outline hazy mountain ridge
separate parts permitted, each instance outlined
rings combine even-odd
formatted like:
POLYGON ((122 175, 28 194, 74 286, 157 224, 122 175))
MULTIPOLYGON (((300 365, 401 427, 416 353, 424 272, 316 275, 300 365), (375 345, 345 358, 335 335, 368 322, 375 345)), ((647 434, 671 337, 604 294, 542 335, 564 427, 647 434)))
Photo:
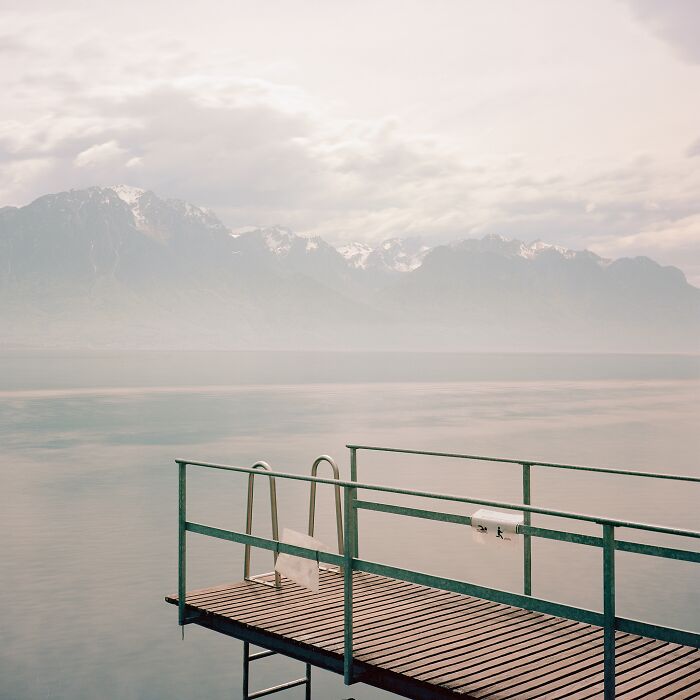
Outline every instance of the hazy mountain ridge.
POLYGON ((575 251, 538 241, 529 244, 497 236, 461 240, 431 248, 418 238, 392 238, 375 247, 360 243, 334 247, 318 236, 301 236, 280 226, 230 232, 211 211, 181 201, 161 198, 153 193, 124 185, 65 192, 41 197, 25 207, 0 208, 0 346, 251 347, 284 347, 452 349, 650 350, 697 351, 700 347, 700 291, 687 283, 682 271, 643 258, 606 260, 589 251, 575 251))

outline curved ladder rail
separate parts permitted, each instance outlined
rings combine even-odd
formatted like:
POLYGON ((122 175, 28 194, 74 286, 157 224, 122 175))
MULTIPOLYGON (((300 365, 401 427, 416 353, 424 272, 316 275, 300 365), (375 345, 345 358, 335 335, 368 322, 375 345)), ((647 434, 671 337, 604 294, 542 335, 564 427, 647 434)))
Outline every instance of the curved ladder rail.
MULTIPOLYGON (((242 694, 243 700, 252 700, 302 685, 305 685, 305 700, 311 700, 311 665, 306 662, 304 677, 251 693, 249 688, 250 680, 250 663, 255 660, 277 655, 277 653, 266 649, 254 654, 250 654, 250 643, 245 640, 243 655, 243 683, 242 694)), ((272 539, 279 541, 277 504, 275 478, 270 476, 270 492, 272 527, 272 539)), ((254 489, 254 478, 255 474, 251 473, 248 480, 248 495, 246 519, 246 534, 252 534, 252 516, 254 489)), ((250 545, 245 544, 244 575, 245 580, 272 586, 270 583, 250 577, 250 545)), ((261 469, 272 471, 270 466, 266 462, 260 461, 253 464, 252 469, 261 469)), ((279 589, 281 585, 281 578, 279 573, 275 570, 275 588, 279 589)), ((326 457, 321 457, 313 464, 316 471, 319 464, 326 457)), ((330 459, 337 479, 339 475, 336 464, 330 459)), ((313 511, 310 515, 310 527, 312 535, 313 529, 313 511)), ((315 503, 315 484, 311 501, 315 503)), ((274 555, 275 564, 277 560, 277 551, 274 555)), ((337 487, 337 495, 339 498, 339 487, 337 487)))
MULTIPOLYGON (((335 499, 336 523, 338 546, 338 552, 341 556, 344 555, 344 543, 341 498, 341 488, 338 484, 334 486, 335 499)), ((316 491, 317 483, 312 481, 310 485, 309 517, 308 524, 308 535, 312 538, 314 534, 315 522, 316 491)), ((330 466, 333 473, 333 477, 336 481, 340 480, 339 468, 333 458, 327 455, 321 455, 313 462, 311 473, 311 477, 316 477, 319 466, 322 462, 327 462, 330 466)), ((335 567, 318 566, 323 570, 336 571, 343 571, 335 567)))
MULTIPOLYGON (((281 579, 280 574, 276 571, 274 572, 275 580, 274 584, 250 575, 251 545, 246 543, 244 557, 244 580, 262 584, 279 589, 281 586, 281 579)), ((272 536, 274 540, 279 541, 278 512, 275 479, 274 477, 269 477, 270 500, 271 506, 272 536)), ((252 531, 254 485, 255 473, 250 473, 248 480, 247 511, 246 512, 246 534, 251 535, 252 531)), ((262 469, 268 471, 272 471, 270 465, 263 461, 259 461, 252 465, 251 469, 262 469)), ((276 565, 278 553, 274 551, 274 561, 276 565)))

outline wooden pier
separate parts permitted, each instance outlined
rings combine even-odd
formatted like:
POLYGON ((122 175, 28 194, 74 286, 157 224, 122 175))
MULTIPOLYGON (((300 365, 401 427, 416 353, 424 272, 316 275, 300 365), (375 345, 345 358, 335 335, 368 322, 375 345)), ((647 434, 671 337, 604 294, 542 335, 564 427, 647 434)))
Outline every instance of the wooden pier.
POLYGON ((549 699, 554 700, 680 700, 700 697, 700 633, 623 617, 616 612, 615 555, 619 550, 641 556, 700 563, 700 531, 564 511, 533 506, 529 475, 533 468, 577 470, 700 484, 700 477, 396 449, 350 446, 350 480, 341 481, 336 463, 325 454, 315 461, 311 476, 273 471, 264 461, 245 467, 179 460, 179 527, 178 592, 165 600, 177 606, 179 625, 196 624, 244 641, 243 700, 251 700, 304 684, 311 700, 311 666, 342 674, 346 685, 360 682, 417 700, 468 698, 475 700, 549 699), (497 536, 511 523, 513 536, 523 538, 523 594, 501 590, 372 561, 359 557, 358 513, 363 510, 467 526, 497 536), (516 464, 522 468, 523 503, 510 503, 362 483, 357 480, 357 453, 361 449, 516 464), (601 550, 602 612, 534 597, 532 590, 532 538, 543 538, 601 550), (186 467, 223 470, 248 476, 248 502, 245 533, 188 521, 186 511, 186 467), (327 484, 335 490, 338 554, 326 551, 316 540, 301 537, 305 547, 280 540, 275 479, 309 482, 311 487, 308 535, 313 535, 316 485, 327 484), (244 580, 201 590, 186 591, 186 545, 188 532, 245 545, 244 580), (250 552, 253 547, 280 554, 306 559, 306 570, 320 577, 319 592, 313 592, 274 572, 253 578, 250 573, 250 552), (277 652, 306 663, 306 676, 265 690, 249 692, 249 663, 277 652), (358 498, 358 491, 373 496, 390 495, 501 509, 465 515, 358 498), (272 539, 252 535, 253 482, 256 475, 267 479, 270 491, 272 539), (696 549, 654 545, 617 535, 625 532, 663 535, 696 545, 696 549), (534 525, 532 517, 600 526, 601 536, 534 525), (316 469, 325 460, 333 469, 333 479, 317 478, 316 469), (265 651, 250 655, 249 644, 261 646, 265 651), (522 518, 507 516, 520 510, 522 518))
MULTIPOLYGON (((580 700, 603 697, 603 629, 594 626, 459 594, 365 573, 354 573, 354 666, 356 680, 411 698, 467 698, 477 700, 537 699, 580 700)), ((334 672, 343 674, 343 576, 329 571, 321 571, 321 591, 316 595, 285 579, 279 590, 248 581, 187 593, 187 613, 198 624, 334 672)), ((631 700, 689 699, 700 696, 700 649, 619 632, 616 636, 616 697, 631 700)), ((169 596, 166 600, 177 605, 178 596, 169 596)))

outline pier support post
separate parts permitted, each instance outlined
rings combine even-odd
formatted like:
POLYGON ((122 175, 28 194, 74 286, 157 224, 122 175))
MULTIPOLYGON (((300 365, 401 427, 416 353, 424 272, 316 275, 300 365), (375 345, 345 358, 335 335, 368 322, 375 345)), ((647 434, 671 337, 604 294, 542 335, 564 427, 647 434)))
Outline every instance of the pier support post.
POLYGON ((345 685, 353 684, 353 561, 353 555, 356 550, 356 513, 355 506, 356 488, 345 486, 344 491, 344 535, 345 539, 344 546, 344 678, 345 685))
MULTIPOLYGON (((355 531, 353 540, 354 544, 354 548, 351 554, 355 558, 359 557, 358 517, 358 510, 355 505, 355 498, 353 494, 353 500, 352 498, 354 512, 353 513, 353 520, 355 527, 355 531)), ((350 448, 350 474, 352 482, 357 482, 357 449, 353 447, 354 448, 350 448)))
POLYGON ((182 627, 185 623, 186 617, 186 463, 182 462, 178 462, 179 485, 178 510, 178 622, 182 627))
MULTIPOLYGON (((532 557, 532 547, 531 536, 526 532, 523 537, 523 584, 524 594, 530 596, 532 593, 532 565, 531 561, 532 557)), ((522 463, 522 481, 523 491, 522 500, 524 505, 531 505, 531 484, 530 480, 531 476, 531 465, 528 463, 522 463)), ((523 522, 526 527, 531 526, 531 514, 528 510, 523 513, 523 522)))
POLYGON ((616 624, 615 615, 615 539, 614 526, 609 524, 603 524, 603 573, 604 595, 604 700, 614 700, 615 696, 615 628, 616 624))

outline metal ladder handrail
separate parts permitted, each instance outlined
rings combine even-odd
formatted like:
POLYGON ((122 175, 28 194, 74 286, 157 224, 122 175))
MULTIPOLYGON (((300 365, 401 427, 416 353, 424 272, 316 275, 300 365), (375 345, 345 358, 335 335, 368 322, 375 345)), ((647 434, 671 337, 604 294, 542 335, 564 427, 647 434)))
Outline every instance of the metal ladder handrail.
MULTIPOLYGON (((251 545, 246 543, 244 555, 244 580, 262 584, 279 589, 281 586, 281 578, 278 572, 274 570, 275 584, 250 576, 251 545)), ((269 477, 270 500, 271 506, 272 536, 274 540, 279 541, 279 533, 277 499, 276 492, 275 477, 269 477)), ((246 535, 252 535, 253 500, 254 492, 254 473, 250 473, 248 480, 248 488, 246 518, 246 535)), ((251 469, 260 469, 272 471, 270 465, 263 461, 259 461, 252 465, 251 469)), ((274 551, 273 555, 275 565, 277 561, 278 553, 274 551)))
MULTIPOLYGON (((344 546, 343 527, 341 497, 341 486, 338 484, 334 486, 335 498, 336 522, 338 545, 338 552, 341 556, 344 555, 344 546)), ((308 535, 312 538, 314 534, 315 520, 316 492, 317 483, 312 481, 310 485, 309 517, 308 524, 308 535)), ((337 481, 341 480, 338 466, 333 458, 327 455, 321 455, 314 461, 311 471, 311 476, 316 478, 319 466, 322 462, 326 462, 331 466, 333 473, 333 478, 337 481)))

